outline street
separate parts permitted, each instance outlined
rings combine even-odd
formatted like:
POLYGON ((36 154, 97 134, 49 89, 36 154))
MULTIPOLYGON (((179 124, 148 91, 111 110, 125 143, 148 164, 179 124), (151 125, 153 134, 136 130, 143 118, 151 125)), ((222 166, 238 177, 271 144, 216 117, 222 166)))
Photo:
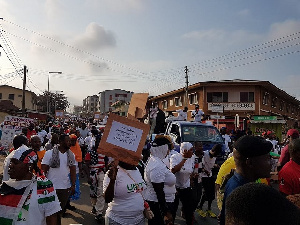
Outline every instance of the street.
MULTIPOLYGON (((98 224, 96 220, 95 221, 94 216, 91 212, 92 208, 90 203, 89 192, 89 186, 87 182, 86 183, 86 178, 82 178, 84 179, 81 179, 81 195, 80 199, 76 201, 72 201, 71 204, 77 208, 76 211, 72 211, 68 210, 66 211, 66 215, 62 220, 62 225, 78 224, 87 225, 96 225, 98 224)), ((217 219, 213 218, 200 218, 198 214, 196 213, 195 212, 195 217, 196 221, 195 224, 208 225, 216 225, 218 224, 217 219)), ((185 223, 184 219, 180 216, 180 210, 178 210, 177 215, 175 222, 176 225, 184 225, 185 223)), ((212 207, 212 211, 217 214, 218 214, 219 210, 217 208, 216 201, 214 201, 212 207)), ((206 203, 203 208, 206 209, 206 203)), ((181 207, 182 206, 177 207, 180 209, 181 207)))

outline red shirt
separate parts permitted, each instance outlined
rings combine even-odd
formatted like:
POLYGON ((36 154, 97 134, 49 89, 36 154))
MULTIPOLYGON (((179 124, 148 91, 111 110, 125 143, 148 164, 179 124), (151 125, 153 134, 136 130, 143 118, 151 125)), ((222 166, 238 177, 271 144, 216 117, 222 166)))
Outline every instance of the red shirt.
POLYGON ((290 156, 288 148, 288 145, 286 145, 281 151, 281 153, 279 161, 281 165, 282 166, 284 166, 289 160, 290 162, 290 156))
POLYGON ((32 131, 28 129, 27 134, 27 139, 30 140, 31 136, 36 135, 37 134, 35 130, 32 130, 32 131))
POLYGON ((300 165, 299 165, 292 160, 291 160, 287 163, 286 163, 284 167, 279 171, 278 177, 279 183, 279 190, 284 193, 288 195, 300 194, 300 165))

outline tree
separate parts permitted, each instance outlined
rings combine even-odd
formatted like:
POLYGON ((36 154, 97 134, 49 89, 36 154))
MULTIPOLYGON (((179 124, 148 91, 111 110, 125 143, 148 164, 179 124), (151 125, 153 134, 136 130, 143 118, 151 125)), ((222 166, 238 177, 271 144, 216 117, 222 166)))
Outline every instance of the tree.
POLYGON ((55 110, 66 110, 67 106, 68 108, 70 104, 68 101, 66 96, 62 93, 57 92, 53 93, 53 92, 44 91, 42 95, 37 96, 37 106, 38 106, 40 111, 45 112, 47 112, 47 108, 49 112, 49 113, 53 115, 55 114, 55 110), (48 101, 49 103, 49 110, 48 107, 48 101))

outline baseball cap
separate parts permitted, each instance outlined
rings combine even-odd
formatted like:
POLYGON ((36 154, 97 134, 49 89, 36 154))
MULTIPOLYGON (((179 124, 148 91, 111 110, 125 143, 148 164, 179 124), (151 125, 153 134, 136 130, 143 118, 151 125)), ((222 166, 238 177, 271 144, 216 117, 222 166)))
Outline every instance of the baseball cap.
POLYGON ((267 135, 269 135, 273 133, 272 131, 267 131, 267 135))
POLYGON ((299 137, 299 131, 296 129, 289 129, 287 133, 288 136, 299 137))
POLYGON ((239 153, 245 157, 252 157, 264 155, 268 153, 272 150, 273 146, 271 142, 267 141, 264 139, 260 137, 254 136, 245 135, 237 140, 237 142, 235 142, 234 147, 239 153))

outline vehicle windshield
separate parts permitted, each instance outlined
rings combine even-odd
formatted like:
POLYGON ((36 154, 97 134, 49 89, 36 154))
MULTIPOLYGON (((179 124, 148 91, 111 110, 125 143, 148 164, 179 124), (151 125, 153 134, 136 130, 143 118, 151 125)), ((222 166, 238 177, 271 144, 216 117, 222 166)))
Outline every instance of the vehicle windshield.
POLYGON ((185 142, 193 142, 197 141, 204 142, 221 143, 223 142, 223 138, 215 127, 203 126, 187 125, 185 125, 181 127, 182 129, 182 141, 185 142))

